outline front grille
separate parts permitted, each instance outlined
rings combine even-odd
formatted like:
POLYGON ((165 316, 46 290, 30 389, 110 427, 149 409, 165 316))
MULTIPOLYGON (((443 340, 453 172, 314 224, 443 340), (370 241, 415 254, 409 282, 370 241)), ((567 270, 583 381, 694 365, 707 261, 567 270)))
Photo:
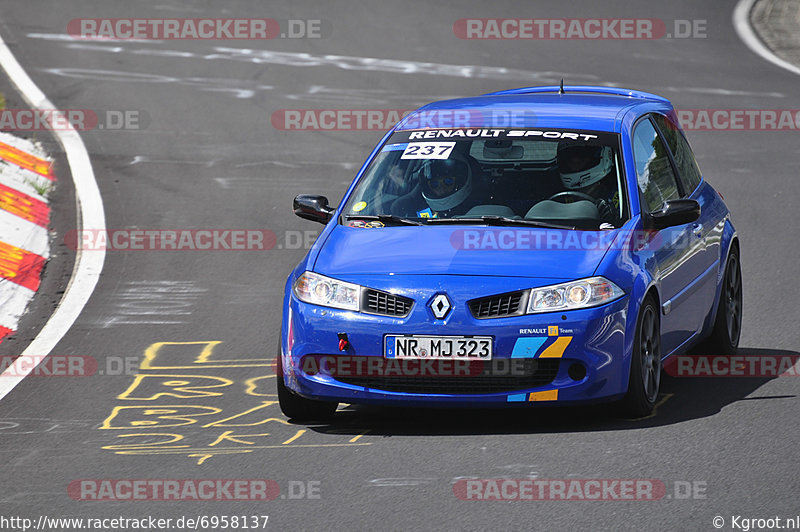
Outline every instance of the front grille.
MULTIPOLYGON (((514 370, 501 371, 497 365, 493 371, 485 371, 484 375, 470 376, 418 377, 412 376, 348 376, 338 375, 334 378, 341 382, 380 391, 425 394, 450 394, 454 395, 503 393, 529 389, 547 385, 554 380, 558 372, 560 360, 555 359, 510 359, 512 361, 521 361, 520 366, 511 366, 514 370)), ((509 359, 496 359, 495 363, 501 360, 509 363, 509 359)))
POLYGON ((473 316, 478 319, 497 318, 501 317, 514 316, 523 314, 527 303, 528 291, 518 291, 516 292, 506 293, 472 300, 467 303, 473 316))
POLYGON ((379 291, 374 289, 364 289, 362 296, 362 307, 366 312, 376 314, 399 317, 405 317, 410 311, 414 300, 386 292, 379 291))

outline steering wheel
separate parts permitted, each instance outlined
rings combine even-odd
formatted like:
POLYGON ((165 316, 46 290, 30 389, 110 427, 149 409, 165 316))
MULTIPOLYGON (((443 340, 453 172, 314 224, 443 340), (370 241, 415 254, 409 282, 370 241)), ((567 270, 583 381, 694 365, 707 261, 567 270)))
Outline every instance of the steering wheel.
POLYGON ((557 200, 561 198, 568 197, 572 196, 583 200, 587 200, 593 203, 597 200, 588 194, 576 191, 568 190, 554 194, 547 200, 557 200))

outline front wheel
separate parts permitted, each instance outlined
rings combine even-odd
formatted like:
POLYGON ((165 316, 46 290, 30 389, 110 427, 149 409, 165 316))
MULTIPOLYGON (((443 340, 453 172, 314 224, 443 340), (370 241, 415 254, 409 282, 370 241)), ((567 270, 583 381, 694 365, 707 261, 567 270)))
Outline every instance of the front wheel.
POLYGON ((279 349, 277 356, 277 376, 276 374, 278 398, 281 411, 289 418, 296 421, 325 421, 331 418, 338 407, 338 403, 334 402, 318 401, 305 398, 298 395, 286 387, 284 380, 282 368, 282 357, 279 349))
POLYGON ((629 375, 629 380, 627 393, 620 403, 622 413, 631 417, 643 417, 652 413, 659 391, 662 365, 661 358, 661 345, 660 322, 658 308, 652 297, 647 297, 642 305, 637 322, 629 375))

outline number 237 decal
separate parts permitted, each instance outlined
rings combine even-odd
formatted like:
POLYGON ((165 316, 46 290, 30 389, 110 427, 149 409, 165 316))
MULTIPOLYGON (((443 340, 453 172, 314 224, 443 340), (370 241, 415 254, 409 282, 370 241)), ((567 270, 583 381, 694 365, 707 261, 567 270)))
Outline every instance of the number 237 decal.
POLYGON ((454 142, 419 142, 417 143, 409 143, 402 154, 401 159, 447 159, 456 143, 454 142))

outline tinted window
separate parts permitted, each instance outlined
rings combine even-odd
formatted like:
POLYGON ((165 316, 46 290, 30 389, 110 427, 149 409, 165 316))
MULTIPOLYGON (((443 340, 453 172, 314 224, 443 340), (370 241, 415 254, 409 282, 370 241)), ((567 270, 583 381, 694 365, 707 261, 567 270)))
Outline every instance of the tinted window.
POLYGON ((689 145, 679 130, 670 120, 663 116, 654 114, 654 118, 673 155, 684 191, 687 196, 691 194, 697 187, 701 180, 701 174, 695 158, 689 145))
POLYGON ((676 178, 663 143, 650 121, 645 119, 637 125, 632 138, 638 185, 645 201, 645 205, 650 213, 659 210, 666 201, 679 198, 676 178))
POLYGON ((620 226, 629 217, 624 192, 625 178, 620 165, 619 136, 608 132, 550 129, 546 130, 507 128, 455 128, 451 129, 397 130, 373 160, 351 195, 344 209, 345 221, 361 226, 360 216, 390 215, 424 222, 432 218, 475 218, 490 216, 530 220, 591 230, 620 226))

